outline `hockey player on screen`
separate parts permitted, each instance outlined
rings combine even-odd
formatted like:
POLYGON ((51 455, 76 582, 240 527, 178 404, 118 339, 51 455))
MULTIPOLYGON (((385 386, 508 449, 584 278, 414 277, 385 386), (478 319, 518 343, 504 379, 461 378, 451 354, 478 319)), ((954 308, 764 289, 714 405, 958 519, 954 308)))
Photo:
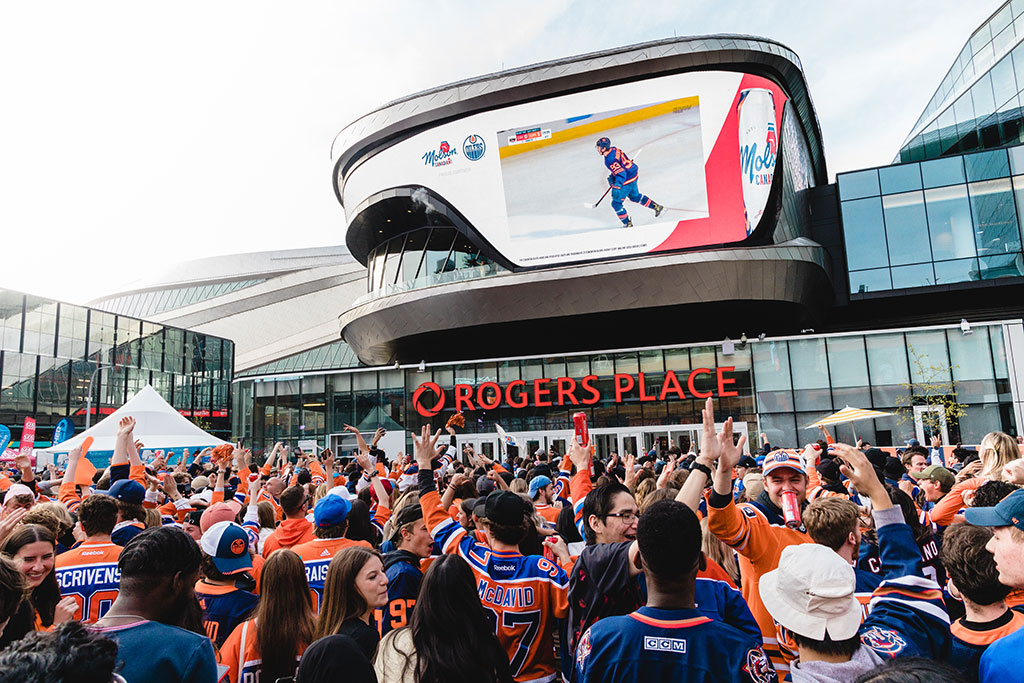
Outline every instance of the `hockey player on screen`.
POLYGON ((656 218, 665 208, 639 192, 637 185, 638 175, 638 166, 621 150, 611 146, 609 138, 601 137, 596 144, 597 151, 603 156, 605 165, 611 172, 608 177, 612 198, 611 204, 622 224, 626 227, 633 227, 632 221, 623 205, 623 200, 626 199, 652 209, 656 218))

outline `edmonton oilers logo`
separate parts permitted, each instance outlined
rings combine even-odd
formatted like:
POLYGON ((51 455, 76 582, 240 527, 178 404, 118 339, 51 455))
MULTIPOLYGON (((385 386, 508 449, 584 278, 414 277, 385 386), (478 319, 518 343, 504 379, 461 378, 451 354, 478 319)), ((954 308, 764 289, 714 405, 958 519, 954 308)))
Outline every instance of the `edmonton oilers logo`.
POLYGON ((465 157, 471 161, 476 161, 480 159, 485 155, 486 147, 484 140, 481 136, 473 134, 467 137, 463 144, 463 153, 465 157))

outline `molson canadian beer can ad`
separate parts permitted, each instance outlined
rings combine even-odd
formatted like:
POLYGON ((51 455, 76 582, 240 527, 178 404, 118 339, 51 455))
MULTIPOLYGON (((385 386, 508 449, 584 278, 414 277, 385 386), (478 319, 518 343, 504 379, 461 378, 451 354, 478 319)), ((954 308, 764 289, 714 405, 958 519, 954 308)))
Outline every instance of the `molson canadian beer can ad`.
POLYGON ((778 146, 774 97, 770 90, 759 88, 741 90, 737 107, 742 189, 747 237, 753 232, 763 215, 775 170, 778 146))

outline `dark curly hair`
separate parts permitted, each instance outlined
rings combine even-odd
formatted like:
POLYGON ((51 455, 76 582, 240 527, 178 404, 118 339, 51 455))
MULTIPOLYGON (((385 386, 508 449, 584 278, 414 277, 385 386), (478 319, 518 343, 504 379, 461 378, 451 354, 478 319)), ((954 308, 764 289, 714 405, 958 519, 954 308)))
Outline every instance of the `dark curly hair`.
POLYGON ((118 646, 115 641, 92 631, 77 621, 69 621, 49 632, 42 631, 32 632, 0 653, 0 683, 110 683, 117 661, 118 646))

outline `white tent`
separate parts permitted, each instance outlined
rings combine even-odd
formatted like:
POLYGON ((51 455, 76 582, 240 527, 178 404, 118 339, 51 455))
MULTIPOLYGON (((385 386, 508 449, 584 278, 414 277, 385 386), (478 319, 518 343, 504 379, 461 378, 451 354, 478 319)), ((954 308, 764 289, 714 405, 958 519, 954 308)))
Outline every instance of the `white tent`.
POLYGON ((134 437, 144 443, 147 451, 155 449, 190 448, 190 449, 210 447, 228 443, 207 433, 184 417, 161 397, 150 385, 146 385, 139 393, 110 415, 90 428, 63 442, 45 449, 40 449, 36 453, 66 453, 80 445, 85 438, 90 436, 95 438, 89 452, 108 452, 113 450, 120 419, 125 416, 133 416, 136 421, 134 437))

